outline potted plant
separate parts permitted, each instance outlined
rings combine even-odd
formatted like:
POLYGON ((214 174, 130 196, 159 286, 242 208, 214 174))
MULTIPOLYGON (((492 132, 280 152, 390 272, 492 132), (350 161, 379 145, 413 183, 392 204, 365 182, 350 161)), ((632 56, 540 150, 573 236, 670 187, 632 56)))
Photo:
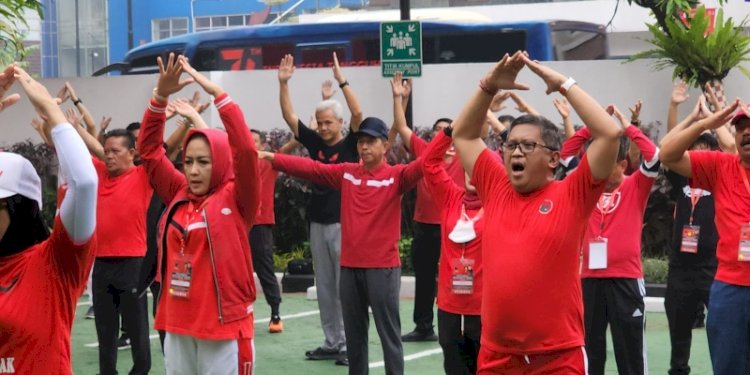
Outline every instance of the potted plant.
POLYGON ((725 18, 721 8, 716 13, 715 23, 705 6, 701 6, 684 13, 660 13, 667 15, 661 19, 657 18, 657 23, 647 25, 652 37, 647 41, 655 47, 633 55, 629 61, 645 58, 657 58, 653 65, 655 69, 674 68, 673 78, 679 78, 691 85, 704 89, 708 82, 712 87, 722 105, 725 97, 722 81, 734 67, 739 68, 745 75, 750 76, 750 71, 739 64, 750 59, 750 36, 744 34, 743 28, 747 25, 747 18, 736 24, 731 17, 725 18))

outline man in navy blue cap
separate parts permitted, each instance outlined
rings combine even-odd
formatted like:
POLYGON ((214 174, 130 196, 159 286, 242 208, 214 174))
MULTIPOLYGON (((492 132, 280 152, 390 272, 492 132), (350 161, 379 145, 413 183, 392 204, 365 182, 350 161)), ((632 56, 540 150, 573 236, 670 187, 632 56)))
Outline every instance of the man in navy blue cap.
MULTIPOLYGON (((350 374, 368 374, 368 330, 369 324, 368 307, 371 307, 384 354, 386 374, 403 374, 403 352, 400 335, 399 299, 401 268, 398 244, 400 237, 401 199, 404 193, 413 188, 422 176, 421 158, 409 164, 391 166, 386 162, 385 155, 390 146, 388 140, 388 128, 382 120, 370 117, 363 120, 357 132, 357 148, 361 163, 327 164, 296 156, 259 152, 260 157, 272 161, 275 169, 341 191, 341 221, 342 235, 340 295, 342 306, 350 374)), ((394 122, 405 122, 401 96, 394 92, 394 122)))

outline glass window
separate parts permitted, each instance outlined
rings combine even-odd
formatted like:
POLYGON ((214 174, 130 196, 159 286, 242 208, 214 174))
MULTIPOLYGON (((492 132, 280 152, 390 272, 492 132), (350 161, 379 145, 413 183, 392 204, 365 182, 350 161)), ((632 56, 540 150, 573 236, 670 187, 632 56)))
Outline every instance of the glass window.
POLYGON ((223 28, 227 26, 227 17, 222 16, 220 17, 212 17, 211 20, 212 24, 211 25, 212 29, 223 28))
POLYGON ((228 19, 228 24, 230 27, 233 26, 243 26, 244 24, 244 17, 240 15, 238 16, 229 16, 228 19))
POLYGON ((167 19, 152 20, 152 38, 154 41, 167 38, 174 36, 185 34, 188 32, 187 27, 187 18, 171 18, 167 19))

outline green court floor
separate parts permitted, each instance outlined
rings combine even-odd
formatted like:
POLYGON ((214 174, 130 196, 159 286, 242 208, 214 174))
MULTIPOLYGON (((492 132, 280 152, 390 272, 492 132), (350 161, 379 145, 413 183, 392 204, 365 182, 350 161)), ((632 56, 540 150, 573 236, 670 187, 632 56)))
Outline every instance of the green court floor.
MULTIPOLYGON (((323 343, 316 301, 308 301, 303 294, 283 294, 282 315, 285 331, 280 334, 269 334, 266 329, 270 312, 261 295, 256 305, 256 374, 302 374, 306 375, 331 374, 347 374, 346 368, 334 365, 333 361, 306 361, 303 353, 323 343)), ((88 307, 85 297, 79 304, 73 329, 72 342, 73 368, 76 374, 91 375, 98 373, 98 352, 96 347, 91 347, 96 341, 94 321, 82 319, 88 307)), ((651 374, 667 374, 670 346, 666 318, 663 313, 647 313, 647 340, 648 366, 651 374)), ((442 357, 439 345, 435 343, 404 343, 405 374, 442 374, 442 357)), ((693 330, 694 335, 691 364, 693 374, 711 374, 705 330, 693 330)), ((373 374, 383 373, 382 354, 378 337, 372 322, 369 337, 370 349, 370 367, 373 374)), ((164 374, 164 364, 157 333, 152 331, 152 374, 164 374)), ((413 300, 401 300, 401 313, 402 329, 406 331, 412 329, 411 317, 413 300)), ((118 365, 119 374, 127 374, 131 366, 130 351, 120 351, 118 365)), ((607 374, 617 374, 611 342, 608 347, 607 374)))

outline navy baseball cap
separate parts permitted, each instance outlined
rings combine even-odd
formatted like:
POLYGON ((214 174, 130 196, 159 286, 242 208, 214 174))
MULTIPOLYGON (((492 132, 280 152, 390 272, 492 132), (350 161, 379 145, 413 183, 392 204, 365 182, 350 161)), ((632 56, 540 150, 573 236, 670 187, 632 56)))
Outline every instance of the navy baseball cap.
POLYGON ((381 120, 377 118, 373 117, 369 117, 364 119, 361 123, 358 131, 356 134, 358 137, 362 135, 367 135, 378 138, 388 139, 388 128, 386 124, 381 120))

